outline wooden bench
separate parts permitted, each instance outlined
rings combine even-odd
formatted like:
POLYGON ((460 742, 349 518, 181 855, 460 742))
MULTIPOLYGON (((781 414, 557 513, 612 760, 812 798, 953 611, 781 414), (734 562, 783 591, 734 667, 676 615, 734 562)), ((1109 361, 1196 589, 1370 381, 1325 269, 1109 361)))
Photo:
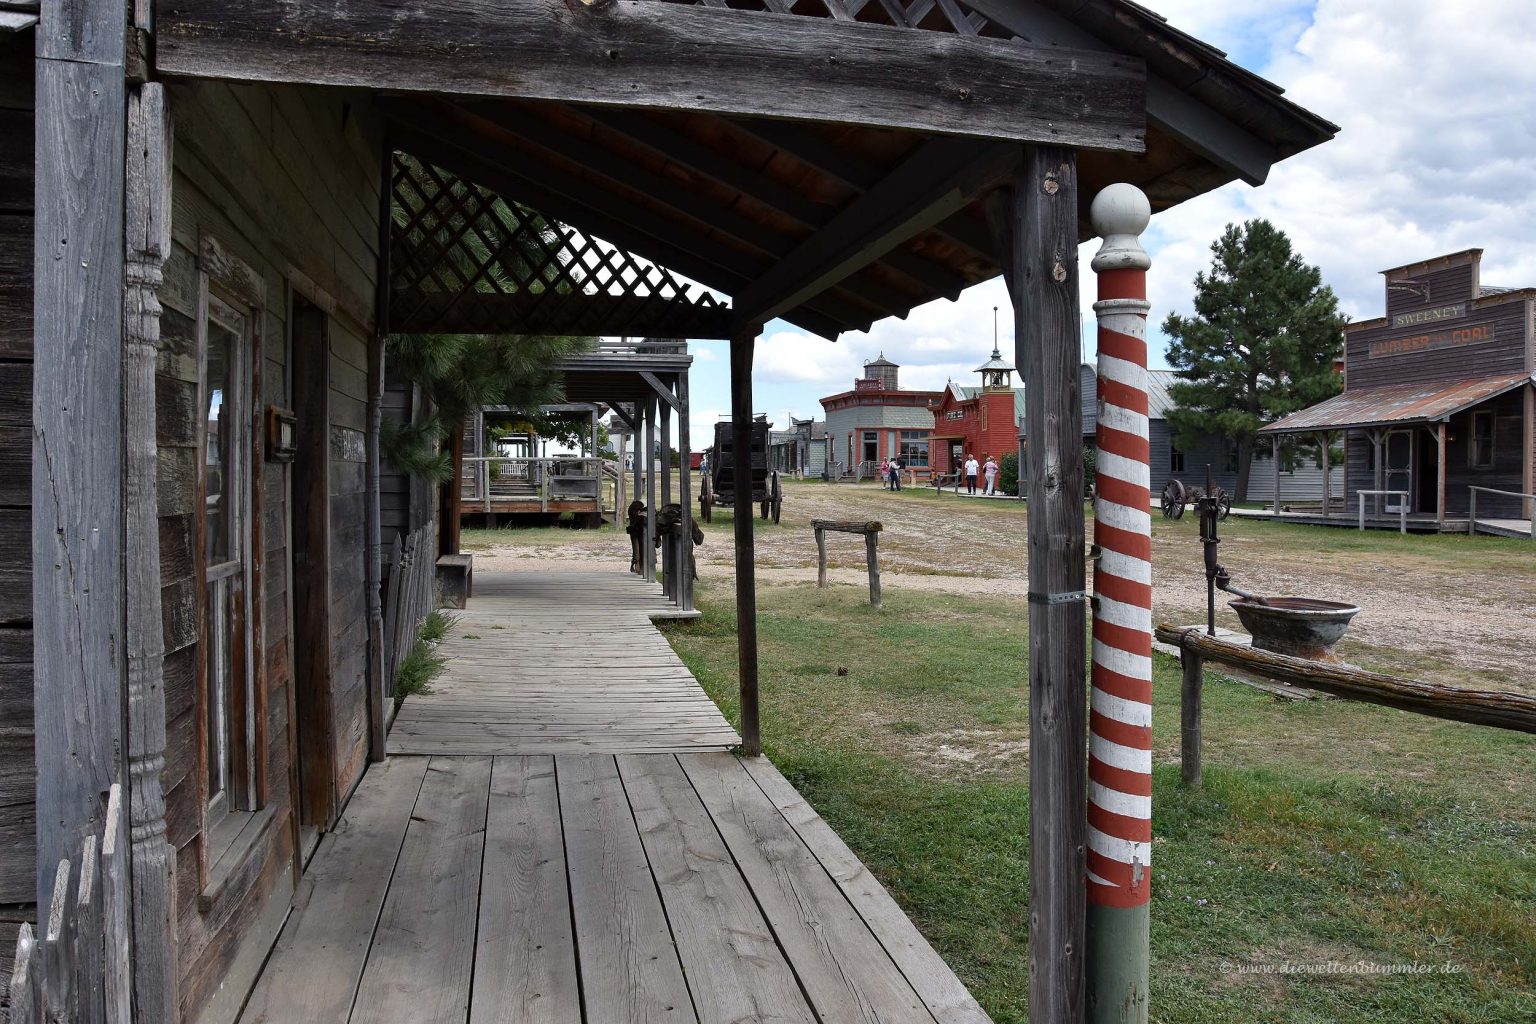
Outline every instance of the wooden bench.
POLYGON ((881 597, 877 551, 878 536, 883 527, 879 521, 840 521, 812 520, 818 551, 818 588, 826 587, 827 562, 826 558, 825 533, 829 531, 860 534, 865 536, 871 604, 877 608, 881 607, 881 597))
POLYGON ((437 607, 460 609, 466 608, 468 599, 472 596, 473 555, 469 553, 443 555, 437 559, 435 577, 437 607))

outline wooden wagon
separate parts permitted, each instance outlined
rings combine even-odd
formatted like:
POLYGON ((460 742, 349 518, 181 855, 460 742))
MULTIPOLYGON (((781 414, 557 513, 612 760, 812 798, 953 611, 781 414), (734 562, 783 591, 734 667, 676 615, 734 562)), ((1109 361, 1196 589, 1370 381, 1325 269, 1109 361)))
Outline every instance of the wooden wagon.
MULTIPOLYGON (((716 423, 714 444, 707 452, 708 467, 701 484, 700 495, 700 518, 706 522, 712 521, 712 511, 716 504, 732 507, 735 500, 735 466, 730 421, 716 423)), ((760 517, 776 524, 781 520, 782 490, 779 471, 768 469, 769 423, 760 420, 753 423, 750 458, 752 489, 752 501, 758 503, 760 517)))

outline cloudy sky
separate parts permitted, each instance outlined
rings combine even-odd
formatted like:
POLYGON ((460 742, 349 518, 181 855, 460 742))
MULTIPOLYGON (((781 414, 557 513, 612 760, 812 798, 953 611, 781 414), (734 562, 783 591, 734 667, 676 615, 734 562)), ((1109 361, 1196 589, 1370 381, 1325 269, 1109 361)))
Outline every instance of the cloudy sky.
MULTIPOLYGON (((1450 4, 1433 0, 1141 0, 1173 24, 1227 51, 1231 59, 1283 86, 1292 100, 1342 126, 1338 139, 1278 165, 1262 188, 1235 184, 1158 215, 1145 240, 1155 262, 1150 284, 1154 323, 1169 311, 1189 312, 1193 275, 1209 264, 1209 244, 1229 222, 1265 216, 1285 230, 1306 260, 1319 265, 1352 319, 1381 315, 1381 269, 1460 249, 1482 247, 1485 284, 1536 286, 1536 104, 1536 1, 1490 0, 1450 4)), ((758 345, 754 383, 757 408, 782 426, 790 416, 820 415, 819 397, 849 388, 864 362, 882 352, 901 364, 904 387, 937 388, 950 378, 969 384, 991 349, 994 305, 1006 305, 1001 280, 975 286, 954 303, 941 300, 833 344, 775 322, 758 345)), ((693 446, 707 445, 716 418, 730 407, 725 343, 695 342, 693 446)), ((1093 358, 1092 317, 1085 305, 1084 357, 1093 358)), ((1162 365, 1163 336, 1153 336, 1153 365, 1162 365)), ((1011 351, 1011 324, 1002 324, 1004 352, 1011 351)), ((1085 269, 1092 245, 1081 253, 1085 269)))

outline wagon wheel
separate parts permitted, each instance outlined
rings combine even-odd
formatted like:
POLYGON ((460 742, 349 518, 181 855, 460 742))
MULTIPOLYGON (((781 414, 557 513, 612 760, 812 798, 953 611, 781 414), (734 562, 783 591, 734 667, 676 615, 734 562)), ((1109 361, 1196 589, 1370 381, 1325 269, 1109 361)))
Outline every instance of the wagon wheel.
POLYGON ((1184 486, 1176 479, 1170 479, 1163 490, 1161 496, 1161 509, 1165 518, 1176 519, 1182 518, 1188 499, 1188 495, 1184 486))
POLYGON ((702 520, 707 523, 712 522, 712 512, 714 504, 714 498, 713 491, 706 476, 703 483, 699 500, 702 520))
POLYGON ((779 473, 777 471, 772 474, 770 504, 771 520, 773 524, 778 525, 781 517, 782 503, 782 490, 779 473))
POLYGON ((1232 504, 1231 496, 1224 491, 1224 489, 1218 487, 1215 492, 1214 496, 1217 504, 1217 515, 1218 521, 1223 521, 1230 515, 1232 504))

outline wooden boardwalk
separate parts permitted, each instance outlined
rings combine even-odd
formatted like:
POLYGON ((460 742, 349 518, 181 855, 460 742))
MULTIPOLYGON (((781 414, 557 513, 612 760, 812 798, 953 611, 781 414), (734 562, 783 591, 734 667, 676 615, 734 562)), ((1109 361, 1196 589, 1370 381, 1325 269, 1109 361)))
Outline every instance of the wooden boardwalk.
POLYGON ((660 598, 643 585, 573 573, 571 594, 554 593, 543 580, 508 575, 476 578, 476 596, 449 650, 458 661, 433 696, 408 700, 391 738, 391 758, 367 771, 338 826, 324 838, 310 864, 286 927, 239 1020, 247 1024, 991 1024, 986 1014, 874 877, 766 759, 741 759, 722 748, 737 739, 645 618, 660 598), (552 648, 579 628, 581 615, 618 627, 615 643, 552 648))
POLYGON ((533 572, 476 573, 474 595, 442 649, 450 664, 428 694, 407 699, 389 735, 389 754, 485 754, 518 755, 599 752, 669 752, 732 748, 741 740, 650 620, 676 611, 656 587, 622 570, 554 574, 533 572))

